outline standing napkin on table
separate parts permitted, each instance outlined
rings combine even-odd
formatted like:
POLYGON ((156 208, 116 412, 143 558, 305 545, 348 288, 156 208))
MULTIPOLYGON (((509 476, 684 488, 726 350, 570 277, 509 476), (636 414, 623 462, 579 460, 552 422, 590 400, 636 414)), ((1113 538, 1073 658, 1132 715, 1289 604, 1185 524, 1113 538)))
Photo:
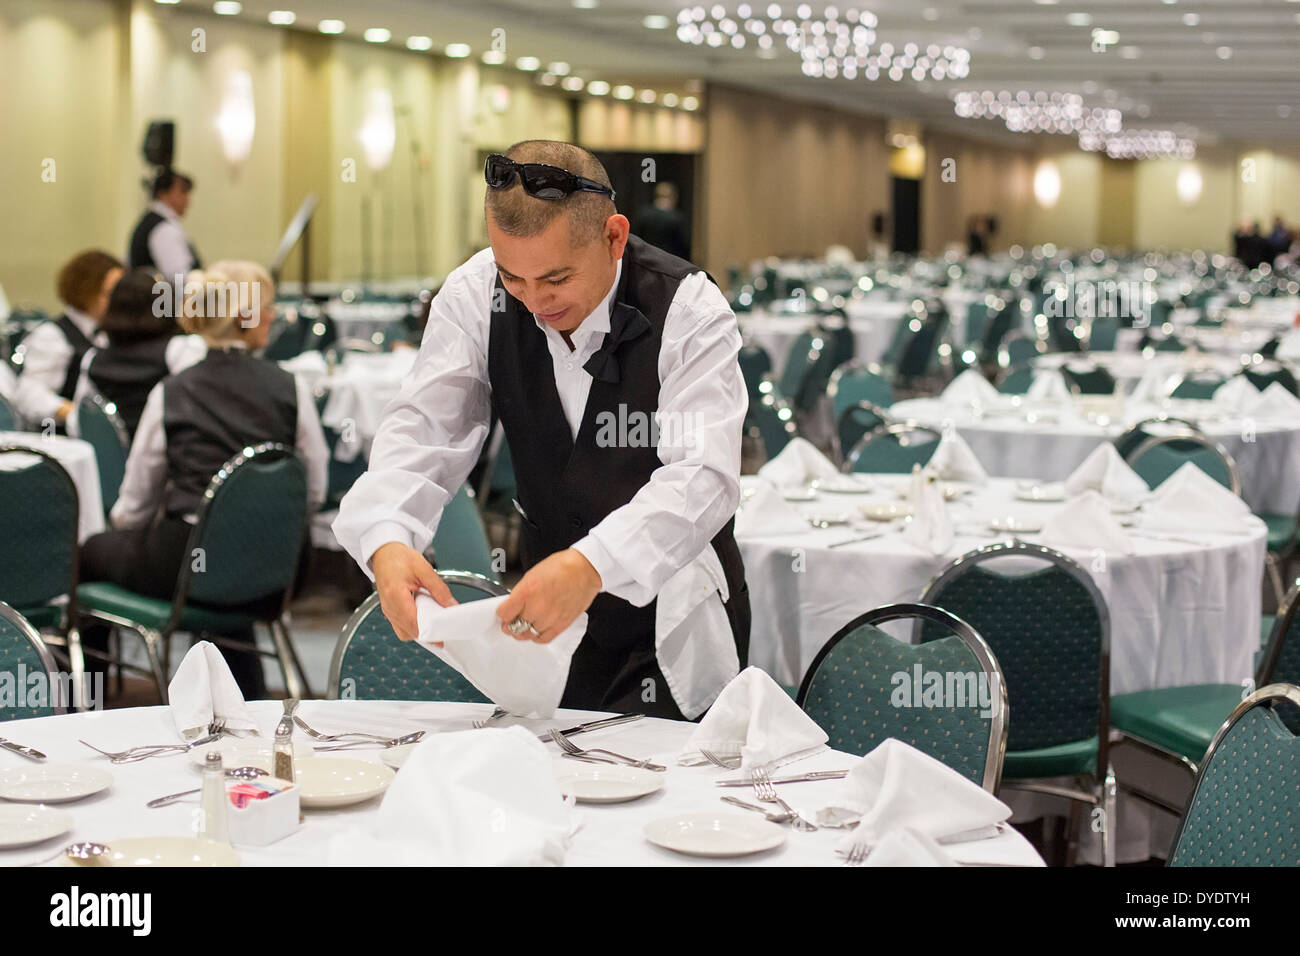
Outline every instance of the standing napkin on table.
POLYGON ((206 735, 206 727, 216 718, 224 718, 227 730, 257 731, 257 727, 226 661, 217 647, 209 641, 199 641, 188 651, 168 686, 168 697, 172 717, 178 732, 184 739, 195 736, 191 731, 202 730, 201 736, 206 735))
POLYGON ((792 439, 777 456, 758 469, 758 475, 781 489, 806 487, 813 479, 837 477, 840 473, 834 464, 805 439, 796 437, 792 439))
POLYGON ((893 832, 908 829, 943 844, 995 836, 998 825, 1011 817, 1011 809, 975 783, 933 757, 894 738, 888 738, 860 760, 843 781, 832 803, 817 812, 817 823, 827 826, 840 826, 858 821, 856 827, 836 846, 841 853, 860 843, 875 849, 893 832))
POLYGON ((1097 491, 1088 488, 1081 496, 1073 498, 1044 523, 1041 534, 1042 543, 1051 546, 1132 554, 1134 550, 1133 542, 1113 516, 1107 503, 1097 491))
POLYGON ((1258 400, 1261 393, 1244 375, 1237 375, 1230 378, 1215 390, 1212 397, 1212 401, 1224 409, 1231 412, 1240 413, 1245 411, 1258 400))
POLYGON ((747 770, 755 766, 774 767, 786 764, 826 749, 827 735, 766 672, 751 666, 744 670, 724 688, 679 755, 678 762, 684 765, 696 765, 708 762, 699 751, 706 749, 720 757, 741 757, 741 770, 747 770))
POLYGON ((947 403, 968 405, 979 404, 983 405, 999 403, 1003 397, 992 384, 988 382, 980 372, 972 368, 958 374, 940 394, 941 399, 947 403))
POLYGON ((388 789, 374 818, 362 826, 355 826, 332 838, 329 847, 329 866, 526 866, 562 864, 576 821, 555 780, 552 757, 532 733, 518 726, 429 735, 417 745, 388 789))
POLYGON ((1300 400, 1278 382, 1272 382, 1245 407, 1246 414, 1263 418, 1275 418, 1300 423, 1300 400))
POLYGON ((940 479, 951 481, 960 481, 981 485, 988 484, 988 475, 967 443, 954 428, 945 428, 937 447, 928 464, 928 468, 934 470, 940 479))
POLYGON ((936 473, 931 466, 923 470, 914 469, 910 496, 913 512, 902 533, 904 539, 926 552, 937 555, 946 554, 952 546, 954 538, 954 528, 944 499, 943 490, 936 473))
POLYGON ((1212 478, 1190 461, 1181 466, 1154 490, 1149 501, 1143 510, 1142 527, 1146 529, 1186 534, 1201 531, 1225 533, 1239 533, 1247 530, 1251 512, 1244 501, 1212 478))
POLYGON ((1146 483, 1122 458, 1112 443, 1104 442, 1095 448, 1065 481, 1064 485, 1067 496, 1078 496, 1091 489, 1099 492, 1104 498, 1119 502, 1136 502, 1144 499, 1151 493, 1146 483))
POLYGON ((1067 400, 1071 397, 1071 393, 1063 375, 1060 370, 1041 370, 1035 374, 1032 382, 1026 394, 1027 399, 1049 402, 1062 402, 1067 400))
POLYGON ((744 494, 736 515, 734 532, 737 537, 767 534, 782 534, 806 532, 810 529, 810 524, 781 494, 773 485, 764 481, 759 483, 747 498, 744 494))
POLYGON ((584 612, 563 632, 547 644, 517 639, 501 632, 497 611, 506 597, 479 600, 447 608, 441 607, 428 594, 420 593, 416 598, 419 643, 454 668, 494 703, 516 716, 550 718, 558 707, 567 680, 571 656, 586 633, 587 616, 584 612), (442 648, 430 646, 435 642, 444 643, 442 648))

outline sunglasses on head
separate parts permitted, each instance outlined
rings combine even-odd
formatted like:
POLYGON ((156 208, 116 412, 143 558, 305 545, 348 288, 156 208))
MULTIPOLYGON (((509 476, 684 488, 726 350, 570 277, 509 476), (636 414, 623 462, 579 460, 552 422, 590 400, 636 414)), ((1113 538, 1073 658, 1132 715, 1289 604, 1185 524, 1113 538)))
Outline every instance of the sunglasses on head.
POLYGON ((517 175, 527 195, 551 201, 562 199, 577 191, 592 192, 607 195, 612 201, 616 196, 611 188, 558 167, 539 163, 518 163, 502 155, 492 154, 487 157, 484 170, 485 182, 492 189, 503 189, 509 187, 517 175))

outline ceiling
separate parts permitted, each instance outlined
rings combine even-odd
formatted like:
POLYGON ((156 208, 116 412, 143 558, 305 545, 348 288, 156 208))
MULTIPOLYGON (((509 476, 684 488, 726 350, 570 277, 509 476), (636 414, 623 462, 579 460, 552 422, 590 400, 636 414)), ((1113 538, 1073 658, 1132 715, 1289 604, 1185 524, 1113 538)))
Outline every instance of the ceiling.
MULTIPOLYGON (((580 10, 565 0, 246 0, 240 18, 264 21, 272 9, 292 9, 299 17, 292 29, 310 29, 327 16, 346 21, 345 35, 358 39, 366 27, 387 27, 396 46, 410 35, 430 35, 436 52, 452 41, 470 44, 476 57, 490 46, 494 29, 504 28, 508 57, 536 56, 544 63, 563 59, 583 79, 679 87, 686 78, 745 86, 755 91, 809 99, 852 110, 919 121, 928 126, 998 139, 1032 136, 1008 132, 999 120, 956 118, 950 94, 956 90, 1056 91, 1082 94, 1089 106, 1120 107, 1126 128, 1173 129, 1205 146, 1222 141, 1251 144, 1300 139, 1300 0, 857 0, 838 3, 841 13, 851 6, 877 15, 877 43, 962 46, 971 51, 970 76, 960 80, 827 79, 803 76, 798 55, 782 48, 779 56, 764 60, 752 46, 739 50, 689 45, 676 39, 677 13, 707 0, 577 0, 597 6, 580 10), (1095 53, 1093 29, 1117 32, 1117 43, 1095 53), (649 14, 664 14, 670 21, 667 29, 650 30, 642 23, 649 14), (1088 25, 1071 25, 1069 15, 1088 15, 1088 25)), ((815 18, 835 4, 808 1, 815 18)), ((782 0, 783 16, 792 16, 800 1, 782 0)), ((729 16, 735 17, 739 0, 723 0, 729 16)), ((764 11, 771 0, 749 0, 756 11, 764 11)))

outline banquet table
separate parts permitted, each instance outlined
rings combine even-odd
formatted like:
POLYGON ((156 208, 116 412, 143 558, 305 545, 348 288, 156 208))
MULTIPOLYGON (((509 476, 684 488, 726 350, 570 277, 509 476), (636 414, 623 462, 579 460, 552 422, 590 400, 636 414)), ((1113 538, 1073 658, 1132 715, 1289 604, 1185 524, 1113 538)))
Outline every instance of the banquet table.
POLYGON ((1148 377, 1163 379, 1171 386, 1175 379, 1194 372, 1212 374, 1227 378, 1240 372, 1243 366, 1239 356, 1233 355, 1208 354, 1193 350, 1180 352, 1157 352, 1147 355, 1137 351, 1096 351, 1085 353, 1050 352, 1040 356, 1032 362, 1035 369, 1058 370, 1066 366, 1084 369, 1095 367, 1105 369, 1125 391, 1130 392, 1137 383, 1148 377))
POLYGON ((1105 397, 1094 397, 1089 404, 1070 401, 1059 403, 1014 396, 986 408, 946 401, 942 397, 910 399, 892 405, 893 416, 941 430, 950 422, 969 445, 989 475, 1053 481, 1066 479, 1098 445, 1118 437, 1133 423, 1164 414, 1193 421, 1233 457, 1241 474, 1243 499, 1258 513, 1294 514, 1300 506, 1300 419, 1253 416, 1247 421, 1210 401, 1167 400, 1158 404, 1135 401, 1107 404, 1105 397))
MULTIPOLYGON (((0 446, 17 445, 41 450, 52 456, 67 470, 76 488, 78 499, 78 540, 82 542, 105 529, 105 523, 98 466, 93 446, 84 440, 62 436, 47 436, 41 433, 0 431, 0 446)), ((36 460, 34 456, 20 455, 6 455, 0 458, 0 467, 15 469, 31 466, 36 460)))
POLYGON ((416 349, 400 349, 383 353, 346 353, 342 363, 317 380, 316 387, 329 393, 321 415, 321 423, 339 432, 340 437, 335 449, 335 458, 343 462, 354 461, 359 454, 367 454, 380 425, 385 407, 398 393, 402 380, 412 367, 417 353, 416 349))
MULTIPOLYGON (((74 830, 34 847, 0 851, 0 867, 47 862, 68 842, 91 840, 112 845, 114 838, 190 835, 197 796, 157 810, 144 807, 151 798, 198 786, 199 773, 185 755, 164 756, 117 766, 77 742, 80 737, 106 749, 176 740, 176 733, 168 707, 144 707, 15 721, 3 724, 5 737, 46 752, 50 764, 70 762, 110 770, 114 781, 108 790, 74 803, 59 805, 74 816, 74 830)), ((824 829, 808 833, 787 830, 783 846, 750 856, 722 860, 685 856, 651 845, 641 833, 647 823, 664 817, 703 812, 757 816, 722 804, 718 797, 725 793, 750 799, 748 790, 715 787, 714 780, 727 773, 710 766, 682 767, 674 759, 697 725, 646 717, 636 722, 590 732, 576 739, 585 745, 648 757, 668 766, 662 790, 630 803, 577 806, 581 819, 565 858, 565 864, 598 866, 727 865, 815 866, 839 864, 834 848, 844 831, 824 829)), ((354 730, 397 735, 425 729, 429 734, 471 730, 473 720, 488 717, 491 705, 431 702, 321 701, 304 701, 297 712, 309 725, 324 732, 354 730)), ((265 847, 235 847, 245 866, 322 866, 328 863, 330 837, 376 816, 382 797, 348 807, 305 810, 305 823, 293 834, 265 847)), ((959 863, 1042 866, 1041 858, 1021 835, 1008 827, 992 838, 945 846, 959 863)), ((781 793, 800 813, 809 814, 832 798, 839 780, 782 786, 781 793)), ((850 768, 858 758, 827 750, 785 766, 802 771, 850 768)), ((501 725, 519 723, 538 732, 605 715, 561 710, 553 720, 504 720, 501 725)), ((262 735, 271 735, 283 709, 280 701, 256 701, 248 705, 262 735)), ((378 762, 381 751, 365 748, 328 755, 378 762)), ((0 750, 0 770, 36 765, 16 755, 0 750)), ((586 765, 553 757, 557 771, 586 765)), ((311 742, 297 727, 294 741, 311 742)))
POLYGON ((341 337, 365 340, 407 317, 411 312, 410 302, 364 301, 345 302, 341 299, 333 299, 323 307, 325 311, 334 322, 341 337))
MULTIPOLYGON (((907 300, 869 299, 850 301, 845 307, 855 346, 855 359, 868 364, 881 361, 899 324, 909 308, 907 300)), ((814 313, 769 312, 763 309, 741 314, 738 318, 741 331, 746 340, 764 348, 771 355, 774 376, 779 376, 784 368, 791 346, 799 335, 817 323, 819 316, 814 313)))

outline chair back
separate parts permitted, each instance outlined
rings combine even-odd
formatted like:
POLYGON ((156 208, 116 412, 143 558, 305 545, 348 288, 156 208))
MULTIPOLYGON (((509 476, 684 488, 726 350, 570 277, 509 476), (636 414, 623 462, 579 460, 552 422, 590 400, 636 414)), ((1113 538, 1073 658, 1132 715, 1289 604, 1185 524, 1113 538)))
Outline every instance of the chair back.
POLYGON ((1072 393, 1080 395, 1109 395, 1115 393, 1116 381, 1107 370, 1101 367, 1073 368, 1068 364, 1063 365, 1061 371, 1072 393))
MULTIPOLYGON (((1004 671, 1009 700, 1015 702, 1015 719, 1010 723, 1007 746, 1010 752, 1038 749, 1098 738, 1098 768, 1106 768, 1109 715, 1109 666, 1110 624, 1108 607, 1092 579, 1075 561, 1050 548, 1018 542, 996 544, 967 553, 947 565, 928 586, 920 600, 962 618, 985 639, 1004 671), (1030 558, 1042 566, 1019 574, 984 567, 988 562, 1011 557, 1030 558)), ((940 630, 927 625, 919 635, 922 642, 943 636, 940 630)))
POLYGON ((982 354, 991 362, 999 355, 1003 341, 1015 326, 1020 316, 1019 302, 1012 295, 1004 300, 995 300, 1001 304, 992 306, 995 310, 989 322, 981 343, 982 354))
POLYGON ((868 366, 856 361, 852 361, 837 368, 829 380, 827 392, 831 400, 833 417, 838 421, 848 407, 864 402, 885 408, 893 404, 894 398, 893 390, 878 366, 868 366))
POLYGON ((1031 365, 1023 365, 1008 369, 1002 377, 998 385, 998 390, 1001 394, 1016 395, 1026 395, 1033 383, 1035 371, 1031 365))
POLYGON ((1180 379, 1170 393, 1170 398, 1175 399, 1198 400, 1212 400, 1215 391, 1224 384, 1225 380, 1221 374, 1213 370, 1193 371, 1189 372, 1180 379))
POLYGON ((852 449, 868 434, 893 421, 887 410, 879 405, 866 401, 861 401, 844 409, 837 421, 835 439, 836 444, 835 451, 837 460, 843 463, 845 456, 845 449, 852 449))
MULTIPOLYGON (((328 695, 329 699, 397 700, 487 702, 486 698, 461 674, 426 648, 416 643, 400 641, 382 612, 378 593, 372 593, 361 605, 344 626, 331 660, 328 695)), ((449 587, 454 598, 460 603, 509 593, 504 587, 483 577, 466 572, 440 570, 439 575, 449 587)))
POLYGON ((116 411, 115 407, 98 394, 94 394, 80 401, 77 412, 77 425, 79 437, 91 444, 95 454, 100 480, 102 504, 105 515, 110 512, 117 499, 125 473, 126 463, 130 447, 130 439, 124 423, 116 411))
POLYGON ((909 423, 898 423, 878 428, 861 439, 850 451, 844 467, 845 472, 869 472, 905 474, 911 472, 914 465, 925 466, 937 449, 941 434, 934 429, 909 423))
POLYGON ((939 347, 946 335, 949 319, 948 311, 940 303, 933 303, 924 309, 918 309, 903 320, 914 334, 910 337, 898 358, 896 366, 896 379, 904 381, 923 377, 935 371, 939 361, 939 347))
POLYGON ((1189 804, 1179 824, 1168 860, 1168 866, 1300 866, 1300 829, 1295 822, 1295 797, 1300 791, 1300 740, 1281 718, 1281 710, 1300 708, 1300 687, 1277 683, 1264 686, 1240 703, 1217 732, 1202 763, 1189 804))
POLYGON ((67 699, 64 693, 72 688, 63 688, 57 677, 53 656, 35 628, 9 604, 0 601, 0 678, 5 678, 20 698, 0 708, 0 722, 11 720, 49 716, 65 712, 67 699), (44 694, 29 680, 32 674, 41 674, 45 682, 44 694))
POLYGON ((1148 426, 1156 425, 1166 434, 1175 433, 1181 435, 1204 435, 1195 423, 1185 419, 1167 416, 1159 416, 1141 420, 1133 425, 1113 441, 1117 451, 1125 459, 1153 435, 1148 426))
POLYGON ((1191 462, 1216 481, 1240 496, 1242 487, 1240 475, 1234 459, 1222 446, 1203 435, 1168 435, 1148 437, 1126 459, 1131 468, 1154 489, 1187 462, 1191 462))
POLYGON ((826 367, 833 361, 832 344, 820 329, 809 329, 797 336, 791 347, 779 381, 779 390, 797 409, 811 409, 823 393, 834 366, 826 367))
POLYGON ((491 549, 485 528, 472 490, 466 482, 455 494, 444 509, 431 545, 436 567, 452 568, 475 573, 493 581, 498 581, 498 575, 493 567, 491 549))
POLYGON ((756 401, 751 400, 745 419, 747 434, 756 434, 762 446, 767 460, 774 458, 797 434, 793 411, 784 400, 769 389, 756 401))
POLYGON ((1012 368, 1029 364, 1042 353, 1039 342, 1031 336, 1021 331, 1016 331, 1007 336, 1003 341, 998 351, 998 365, 1003 368, 1012 368))
POLYGON ((1088 346, 1090 351, 1114 351, 1117 343, 1119 324, 1118 319, 1111 317, 1098 317, 1091 322, 1088 332, 1088 346))
POLYGON ((747 389, 751 399, 760 394, 759 387, 772 369, 772 363, 770 355, 765 348, 751 343, 742 346, 737 357, 747 389))
POLYGON ((871 610, 843 626, 819 652, 804 675, 796 701, 828 734, 831 748, 863 756, 888 737, 897 738, 933 756, 992 793, 997 790, 1006 743, 1007 699, 1000 666, 982 637, 968 624, 946 611, 920 604, 896 604, 871 610), (919 646, 900 641, 879 629, 881 624, 901 620, 924 621, 950 632, 947 636, 919 646))
MULTIPOLYGON (((1255 687, 1276 683, 1285 683, 1300 686, 1300 581, 1293 584, 1281 603, 1272 630, 1261 655, 1255 678, 1255 687)), ((1288 707, 1279 711, 1284 723, 1294 732, 1300 734, 1300 710, 1288 707)))
POLYGON ((0 543, 0 600, 16 608, 29 610, 65 595, 75 595, 77 579, 79 513, 79 500, 74 482, 62 465, 52 456, 42 451, 21 446, 2 446, 0 450, 0 543), (6 467, 18 454, 36 459, 12 471, 6 467))

